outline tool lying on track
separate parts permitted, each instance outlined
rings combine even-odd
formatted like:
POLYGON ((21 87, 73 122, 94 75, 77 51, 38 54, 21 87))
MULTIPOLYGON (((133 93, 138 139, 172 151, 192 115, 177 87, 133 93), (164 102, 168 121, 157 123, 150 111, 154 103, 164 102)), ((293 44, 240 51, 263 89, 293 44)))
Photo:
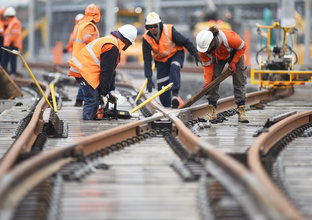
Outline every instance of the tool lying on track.
POLYGON ((209 84, 205 87, 203 88, 189 99, 182 105, 181 106, 180 108, 185 108, 190 106, 197 101, 206 94, 210 92, 213 88, 219 84, 229 76, 232 74, 232 71, 230 67, 229 67, 224 71, 215 79, 209 84))
POLYGON ((124 119, 130 119, 131 117, 130 113, 127 111, 121 110, 117 110, 117 99, 114 103, 113 102, 114 106, 113 108, 109 108, 109 104, 110 102, 108 100, 106 101, 104 96, 101 96, 100 103, 98 111, 96 115, 96 119, 119 119, 117 118, 124 119))
POLYGON ((34 76, 26 62, 23 58, 20 53, 20 51, 14 50, 10 50, 6 48, 2 47, 0 47, 4 50, 8 52, 16 55, 19 56, 25 66, 35 83, 41 94, 44 98, 47 103, 50 107, 50 108, 54 109, 53 108, 51 104, 45 94, 42 90, 38 82, 34 76))
POLYGON ((139 105, 134 108, 130 111, 131 114, 135 112, 144 106, 148 103, 150 102, 154 99, 161 95, 163 93, 167 91, 172 88, 173 84, 174 83, 169 83, 168 85, 164 87, 159 91, 143 102, 139 105))

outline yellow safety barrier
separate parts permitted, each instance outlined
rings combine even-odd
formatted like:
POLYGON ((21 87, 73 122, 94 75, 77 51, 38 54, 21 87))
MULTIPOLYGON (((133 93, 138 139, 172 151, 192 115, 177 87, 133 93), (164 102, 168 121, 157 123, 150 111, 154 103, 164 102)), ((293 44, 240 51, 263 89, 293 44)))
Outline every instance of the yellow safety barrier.
POLYGON ((145 105, 150 102, 157 97, 163 93, 167 91, 172 88, 173 84, 174 83, 169 83, 168 85, 164 87, 159 91, 155 94, 143 102, 142 103, 131 110, 130 113, 131 114, 135 112, 141 108, 145 105))
POLYGON ((3 47, 1 48, 5 50, 6 50, 6 51, 15 55, 19 56, 25 66, 35 83, 37 87, 47 103, 50 107, 51 108, 53 108, 49 101, 45 95, 36 79, 32 73, 26 62, 21 55, 19 51, 15 50, 10 50, 3 47))
POLYGON ((56 101, 54 89, 54 84, 52 83, 50 84, 49 84, 51 92, 52 100, 55 113, 56 112, 58 111, 56 101))
POLYGON ((299 80, 299 77, 302 73, 302 75, 312 75, 312 71, 308 71, 290 70, 271 70, 251 69, 251 76, 250 74, 251 83, 260 85, 260 89, 261 88, 268 86, 268 87, 281 86, 303 85, 312 84, 312 78, 311 76, 306 80, 299 80), (285 74, 289 75, 289 80, 284 80, 280 81, 276 80, 277 81, 267 80, 262 80, 263 76, 263 74, 285 74))

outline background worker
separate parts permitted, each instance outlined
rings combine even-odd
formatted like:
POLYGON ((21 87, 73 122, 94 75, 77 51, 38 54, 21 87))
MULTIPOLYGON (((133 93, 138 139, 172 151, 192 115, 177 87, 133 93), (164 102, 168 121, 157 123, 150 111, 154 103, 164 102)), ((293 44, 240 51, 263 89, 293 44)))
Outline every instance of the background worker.
POLYGON ((154 12, 150 12, 145 19, 145 27, 147 31, 143 36, 143 53, 145 77, 148 79, 147 89, 150 93, 155 86, 152 80, 152 56, 153 56, 157 70, 157 87, 160 91, 162 87, 172 82, 173 84, 172 89, 159 96, 160 100, 163 106, 168 107, 177 108, 179 105, 178 95, 180 87, 180 70, 183 66, 185 54, 185 48, 194 56, 197 65, 201 61, 196 49, 192 42, 181 34, 170 24, 163 24, 158 14, 154 12))
MULTIPOLYGON (((100 11, 98 6, 94 4, 89 4, 85 10, 84 16, 78 23, 75 30, 72 32, 74 32, 73 37, 73 47, 72 56, 76 56, 82 48, 95 39, 99 39, 99 32, 97 27, 96 24, 100 21, 101 15, 100 11)), ((83 94, 81 89, 79 85, 78 92, 76 98, 75 106, 82 106, 83 102, 83 94)), ((69 76, 73 76, 77 79, 83 77, 79 74, 73 73, 69 73, 69 76)))
MULTIPOLYGON (((16 12, 14 8, 12 7, 8 7, 5 11, 4 13, 5 21, 7 24, 7 26, 4 31, 4 37, 3 46, 8 49, 20 51, 22 48, 22 28, 21 23, 17 17, 16 16, 16 12)), ((2 50, 2 55, 1 64, 4 69, 8 72, 8 63, 10 63, 11 69, 10 74, 12 75, 16 75, 17 56, 6 51, 2 50)))
POLYGON ((74 21, 75 25, 71 34, 70 35, 69 39, 67 44, 63 50, 63 53, 67 53, 68 52, 72 53, 73 49, 73 39, 75 31, 77 31, 78 22, 82 19, 84 15, 80 13, 76 15, 74 21))
POLYGON ((3 42, 4 32, 5 24, 4 13, 6 9, 4 7, 0 6, 0 63, 1 65, 2 52, 3 54, 1 47, 3 47, 3 42))
POLYGON ((137 29, 133 26, 128 24, 118 28, 118 31, 114 31, 108 36, 102 37, 91 42, 79 52, 68 62, 70 66, 70 72, 73 73, 80 74, 84 78, 79 78, 81 86, 84 96, 83 117, 84 120, 91 120, 96 119, 96 114, 98 109, 100 96, 105 96, 109 95, 108 101, 115 103, 117 99, 110 92, 115 89, 115 77, 116 73, 115 71, 120 59, 120 54, 122 50, 126 50, 131 44, 135 44, 135 40, 137 36, 137 29))
MULTIPOLYGON (((204 68, 205 87, 214 79, 220 75, 226 63, 228 63, 234 73, 232 74, 233 80, 235 102, 238 108, 238 120, 245 123, 249 122, 245 111, 246 89, 247 78, 245 72, 246 68, 244 64, 244 55, 246 48, 246 43, 242 40, 240 36, 233 31, 228 29, 219 29, 214 26, 209 28, 209 30, 204 30, 198 33, 196 37, 197 49, 202 60, 204 68)), ((208 113, 203 117, 207 120, 212 120, 217 118, 216 112, 217 102, 220 97, 219 92, 219 84, 212 91, 207 94, 208 104, 208 113)))

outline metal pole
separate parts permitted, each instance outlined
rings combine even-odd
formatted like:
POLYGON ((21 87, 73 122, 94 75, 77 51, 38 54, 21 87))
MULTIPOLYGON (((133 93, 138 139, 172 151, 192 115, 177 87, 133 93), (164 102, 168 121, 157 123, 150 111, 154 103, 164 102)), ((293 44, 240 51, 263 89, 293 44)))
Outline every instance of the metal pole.
POLYGON ((310 18, 311 2, 310 0, 306 0, 305 11, 305 28, 304 43, 305 47, 304 45, 304 64, 309 64, 310 58, 309 50, 310 46, 310 34, 311 36, 310 27, 310 18))
POLYGON ((34 59, 34 27, 35 7, 35 0, 30 0, 28 10, 29 19, 28 22, 28 27, 29 31, 28 38, 28 43, 29 59, 34 59))
POLYGON ((46 41, 45 48, 46 54, 51 54, 51 47, 50 49, 51 41, 51 20, 52 16, 51 7, 51 0, 46 0, 45 10, 46 18, 46 41))
POLYGON ((105 25, 104 29, 105 31, 105 35, 109 35, 111 31, 113 31, 115 29, 116 21, 116 15, 115 10, 116 4, 116 0, 106 0, 105 18, 105 25))

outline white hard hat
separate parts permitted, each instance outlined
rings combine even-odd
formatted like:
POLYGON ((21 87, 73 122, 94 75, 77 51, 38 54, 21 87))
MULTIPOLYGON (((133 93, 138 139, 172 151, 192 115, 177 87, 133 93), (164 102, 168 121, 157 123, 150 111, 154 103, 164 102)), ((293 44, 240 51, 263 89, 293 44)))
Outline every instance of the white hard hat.
POLYGON ((213 38, 214 37, 212 32, 207 30, 202 30, 197 34, 196 39, 197 49, 198 51, 203 53, 207 51, 211 42, 212 42, 213 38))
POLYGON ((16 16, 16 12, 14 8, 13 7, 9 7, 5 10, 4 15, 5 16, 16 16))
POLYGON ((148 14, 145 20, 145 25, 157 24, 161 22, 160 16, 156 13, 154 12, 152 12, 148 14))
POLYGON ((137 36, 137 30, 133 25, 127 24, 125 25, 124 25, 118 28, 118 30, 122 36, 129 40, 134 46, 135 44, 135 40, 137 36))
POLYGON ((81 14, 77 14, 75 18, 75 21, 79 21, 84 15, 84 14, 79 13, 81 14))

